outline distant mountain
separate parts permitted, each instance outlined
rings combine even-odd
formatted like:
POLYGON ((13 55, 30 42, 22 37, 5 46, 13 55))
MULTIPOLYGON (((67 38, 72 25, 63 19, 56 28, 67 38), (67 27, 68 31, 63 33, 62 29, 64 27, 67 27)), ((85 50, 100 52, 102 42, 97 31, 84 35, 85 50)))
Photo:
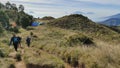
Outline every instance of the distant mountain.
POLYGON ((99 23, 102 24, 110 26, 120 26, 120 14, 115 14, 117 15, 111 15, 113 16, 104 17, 108 20, 105 20, 99 23))
POLYGON ((110 19, 111 18, 119 18, 120 20, 120 13, 115 15, 114 15, 106 17, 106 18, 110 19))
POLYGON ((120 26, 120 18, 111 18, 107 20, 106 20, 100 23, 103 24, 110 26, 120 26))

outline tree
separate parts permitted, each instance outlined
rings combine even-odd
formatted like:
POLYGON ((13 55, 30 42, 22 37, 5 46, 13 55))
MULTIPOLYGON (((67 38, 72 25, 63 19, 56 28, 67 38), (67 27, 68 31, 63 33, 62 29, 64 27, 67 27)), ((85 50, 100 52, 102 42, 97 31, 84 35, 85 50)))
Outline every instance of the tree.
POLYGON ((4 6, 4 5, 0 3, 0 8, 1 10, 4 6))
POLYGON ((11 9, 11 3, 8 1, 6 4, 6 9, 11 9))
POLYGON ((1 22, 0 25, 0 33, 3 33, 4 31, 4 27, 3 29, 1 22))
POLYGON ((19 5, 19 12, 23 11, 22 12, 24 11, 24 6, 23 5, 19 5))
POLYGON ((0 21, 3 27, 7 27, 9 24, 9 19, 5 12, 1 11, 0 12, 0 21))
POLYGON ((17 24, 21 25, 23 28, 27 28, 25 27, 30 26, 33 21, 33 16, 27 14, 23 12, 19 12, 19 20, 18 18, 17 24))
POLYGON ((17 11, 18 11, 16 4, 12 3, 14 4, 11 4, 11 9, 17 11))

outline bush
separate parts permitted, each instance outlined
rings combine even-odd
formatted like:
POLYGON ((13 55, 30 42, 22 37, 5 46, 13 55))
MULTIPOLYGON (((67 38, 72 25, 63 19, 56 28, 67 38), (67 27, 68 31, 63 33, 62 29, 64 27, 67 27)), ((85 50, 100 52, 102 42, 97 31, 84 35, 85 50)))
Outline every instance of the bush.
POLYGON ((22 59, 20 54, 16 54, 16 57, 17 61, 21 61, 22 59))
POLYGON ((50 16, 46 16, 41 19, 43 20, 52 20, 56 18, 50 16))
POLYGON ((9 31, 16 32, 14 33, 19 33, 19 28, 15 27, 13 28, 9 28, 9 31))
POLYGON ((31 26, 29 26, 25 29, 28 30, 34 30, 35 28, 31 26))
POLYGON ((84 44, 87 45, 94 44, 91 38, 88 37, 83 35, 78 34, 72 35, 65 39, 68 41, 66 43, 71 46, 84 44))
POLYGON ((3 27, 9 26, 8 25, 9 23, 9 19, 6 13, 5 12, 0 10, 0 25, 1 23, 3 27))
POLYGON ((0 36, 4 31, 4 27, 3 29, 1 22, 0 24, 0 36))
POLYGON ((5 39, 1 41, 1 42, 5 44, 9 44, 9 40, 5 39))
POLYGON ((19 22, 20 24, 23 28, 28 28, 26 27, 30 26, 33 21, 33 16, 27 14, 23 12, 20 12, 19 15, 19 19, 17 20, 18 24, 19 22))
POLYGON ((7 68, 15 68, 15 66, 16 65, 12 64, 7 68))
POLYGON ((0 50, 0 57, 3 57, 1 58, 5 57, 5 56, 2 50, 0 50))

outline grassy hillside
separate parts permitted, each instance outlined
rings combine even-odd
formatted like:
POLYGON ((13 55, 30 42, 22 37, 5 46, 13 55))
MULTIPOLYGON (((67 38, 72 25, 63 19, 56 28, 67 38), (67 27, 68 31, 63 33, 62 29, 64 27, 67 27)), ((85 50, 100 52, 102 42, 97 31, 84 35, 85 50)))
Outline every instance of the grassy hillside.
POLYGON ((75 30, 71 30, 63 29, 56 27, 49 27, 45 25, 43 26, 35 27, 34 30, 27 31, 23 29, 19 30, 22 32, 18 34, 18 35, 22 36, 23 40, 22 41, 22 47, 24 48, 19 48, 19 50, 15 56, 14 55, 14 50, 13 48, 9 48, 8 43, 11 34, 9 34, 5 37, 0 39, 0 58, 0 66, 1 66, 0 68, 7 68, 14 67, 19 68, 19 65, 20 63, 21 65, 20 67, 25 68, 72 68, 76 67, 87 68, 118 68, 120 67, 119 58, 120 54, 119 49, 120 51, 120 47, 119 45, 111 44, 106 43, 108 42, 101 41, 97 39, 97 40, 93 38, 89 38, 89 37, 85 35, 80 32, 76 32, 75 30), (34 36, 36 36, 36 37, 32 39, 32 44, 30 48, 27 48, 26 44, 25 43, 25 38, 31 33, 29 32, 33 32, 34 36), (81 39, 84 39, 88 41, 88 38, 92 43, 90 44, 85 44, 84 45, 85 41, 81 41, 81 39), (11 54, 12 53, 15 58, 14 58, 10 56, 11 54), (18 61, 21 57, 22 61, 18 61), (22 64, 23 63, 25 64, 22 64))
POLYGON ((119 33, 120 33, 120 26, 111 26, 113 27, 108 27, 110 28, 119 33))
POLYGON ((118 32, 115 31, 107 27, 96 23, 92 21, 86 17, 82 15, 74 14, 72 15, 65 16, 54 20, 53 20, 49 22, 48 21, 48 25, 56 27, 60 27, 61 28, 75 30, 82 33, 86 34, 91 37, 97 38, 98 39, 107 40, 108 42, 108 40, 112 41, 114 38, 114 40, 118 40, 120 36, 118 33, 118 32))

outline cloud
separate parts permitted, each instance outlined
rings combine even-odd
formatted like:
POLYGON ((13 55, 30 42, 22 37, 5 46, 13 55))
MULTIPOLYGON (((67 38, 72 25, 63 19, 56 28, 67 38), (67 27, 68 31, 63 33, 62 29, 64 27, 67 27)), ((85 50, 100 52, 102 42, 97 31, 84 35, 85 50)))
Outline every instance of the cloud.
POLYGON ((85 14, 96 14, 93 12, 88 12, 85 14))
POLYGON ((84 14, 86 15, 91 14, 96 14, 93 12, 86 12, 76 11, 72 13, 75 14, 84 14))
POLYGON ((80 11, 77 11, 73 12, 73 14, 85 14, 85 13, 80 11))
POLYGON ((0 0, 0 2, 5 4, 7 1, 10 1, 8 0, 0 0))
POLYGON ((102 4, 107 4, 116 5, 120 5, 120 4, 119 0, 102 0, 104 1, 100 0, 75 0, 78 1, 90 2, 102 4))
POLYGON ((30 11, 29 13, 34 14, 34 11, 30 11))
POLYGON ((4 3, 8 1, 11 1, 9 2, 17 4, 18 7, 19 4, 23 4, 25 8, 25 12, 26 12, 34 16, 34 17, 38 17, 49 16, 60 17, 66 15, 68 15, 72 13, 82 14, 85 15, 91 19, 94 20, 97 18, 108 16, 112 15, 113 14, 119 13, 120 11, 119 12, 120 8, 119 9, 120 5, 120 2, 117 0, 103 0, 105 1, 97 0, 68 0, 70 1, 66 0, 0 0, 0 2, 4 3))
POLYGON ((14 2, 17 1, 15 2, 19 1, 17 2, 23 2, 36 3, 53 3, 57 0, 10 0, 14 2))

